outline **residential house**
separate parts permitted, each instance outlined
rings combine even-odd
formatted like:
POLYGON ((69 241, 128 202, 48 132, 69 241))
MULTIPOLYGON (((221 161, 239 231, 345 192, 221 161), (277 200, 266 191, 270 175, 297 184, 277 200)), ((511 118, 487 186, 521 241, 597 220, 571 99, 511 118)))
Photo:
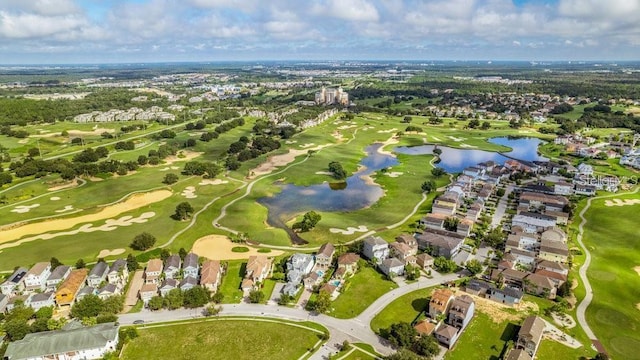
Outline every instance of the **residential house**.
POLYGON ((360 256, 354 253, 345 253, 338 258, 337 262, 338 264, 336 273, 342 272, 342 278, 355 274, 358 268, 358 261, 360 260, 360 256))
POLYGON ((540 237, 541 241, 551 241, 555 242, 566 243, 567 239, 567 236, 565 232, 561 229, 557 227, 555 227, 542 232, 542 233, 540 237))
POLYGON ((329 243, 326 243, 321 246, 316 255, 315 258, 316 265, 321 268, 325 269, 332 266, 333 258, 335 254, 335 248, 333 244, 329 243))
POLYGON ((526 318, 521 326, 517 336, 517 340, 515 345, 516 349, 523 349, 533 358, 535 355, 541 342, 545 327, 545 323, 542 318, 535 316, 530 316, 526 318))
POLYGON ((569 213, 568 213, 561 211, 544 211, 544 214, 555 218, 556 220, 556 224, 561 225, 565 225, 568 223, 569 217, 569 213))
POLYGON ((147 266, 145 270, 145 284, 159 284, 160 280, 160 276, 163 270, 163 263, 161 259, 152 259, 148 261, 147 266))
POLYGON ((221 282, 222 274, 222 268, 219 260, 211 260, 207 259, 202 265, 201 273, 200 278, 200 285, 215 294, 221 282))
POLYGON ((141 288, 139 291, 139 296, 140 298, 143 302, 145 306, 147 305, 150 299, 157 295, 158 295, 158 288, 157 284, 152 282, 153 283, 145 283, 141 288))
POLYGON ((438 341, 443 344, 447 346, 449 349, 454 346, 454 345, 461 333, 458 328, 451 326, 447 324, 441 324, 435 332, 435 336, 438 341))
POLYGON ((0 313, 4 313, 9 300, 9 298, 8 296, 1 293, 0 294, 0 313))
POLYGON ((189 290, 198 285, 198 281, 196 278, 189 276, 183 278, 180 282, 179 286, 180 290, 185 291, 189 290))
POLYGON ((89 271, 85 268, 72 270, 68 277, 61 284, 56 292, 55 299, 58 307, 70 307, 74 302, 78 293, 83 286, 87 277, 89 271))
POLYGON ((531 233, 535 233, 544 231, 555 226, 556 226, 556 218, 554 217, 542 214, 530 212, 521 212, 513 217, 512 222, 512 226, 518 226, 522 228, 524 232, 531 233))
POLYGON ((596 195, 596 190, 597 190, 596 186, 592 185, 577 183, 575 185, 575 194, 579 195, 594 196, 596 195))
POLYGON ((554 193, 558 195, 568 196, 573 194, 574 190, 574 185, 570 183, 564 182, 558 182, 554 184, 554 193))
POLYGON ((363 247, 362 252, 365 257, 370 260, 374 260, 376 263, 380 263, 389 256, 389 245, 386 241, 381 238, 377 236, 368 236, 363 242, 363 247))
POLYGON ((338 294, 338 287, 333 284, 329 283, 325 283, 319 288, 319 292, 325 292, 331 296, 333 298, 337 296, 338 294))
POLYGON ((533 358, 523 349, 514 349, 516 348, 512 349, 511 350, 505 360, 532 360, 533 358))
POLYGON ((568 267, 567 267, 561 263, 545 260, 540 260, 536 265, 536 269, 539 270, 543 270, 556 273, 567 276, 569 271, 568 267))
POLYGON ((4 360, 20 360, 25 359, 34 360, 63 359, 67 360, 86 359, 102 359, 107 353, 116 351, 119 338, 119 326, 115 323, 104 323, 89 327, 78 327, 67 329, 27 334, 23 339, 9 343, 4 356, 4 360))
POLYGON ((546 276, 542 275, 538 273, 529 273, 524 280, 524 288, 526 292, 534 294, 538 296, 542 296, 551 299, 555 299, 557 290, 556 284, 553 280, 546 276))
POLYGON ((474 314, 475 308, 475 303, 473 299, 468 295, 462 295, 457 297, 452 301, 450 309, 448 315, 448 319, 447 323, 460 329, 465 329, 468 324, 471 320, 474 314))
POLYGON ((113 284, 108 283, 96 290, 96 295, 103 300, 105 300, 110 297, 121 294, 120 289, 114 284, 113 284))
POLYGON ((167 279, 163 280, 158 290, 159 291, 161 296, 164 297, 172 290, 178 288, 180 283, 178 280, 171 278, 165 278, 167 279))
POLYGON ((404 262, 403 262, 396 258, 387 258, 382 261, 379 265, 380 270, 386 275, 390 277, 395 276, 399 276, 404 274, 404 262))
POLYGON ((536 260, 536 253, 532 251, 525 250, 519 249, 512 249, 505 255, 504 259, 514 264, 518 264, 525 268, 532 268, 536 260))
POLYGON ((429 336, 435 331, 436 325, 436 324, 426 319, 419 322, 415 325, 414 324, 414 329, 417 331, 420 336, 429 336))
POLYGON ((185 257, 182 265, 183 273, 183 277, 192 277, 197 279, 199 274, 199 260, 198 255, 192 253, 188 253, 185 257))
POLYGON ((474 221, 471 220, 466 218, 462 218, 464 219, 461 219, 457 226, 456 231, 457 234, 461 235, 466 237, 470 235, 474 224, 474 221))
POLYGON ((9 296, 16 295, 24 290, 24 284, 23 279, 27 272, 27 269, 23 268, 19 268, 13 272, 0 286, 0 292, 5 295, 9 296))
POLYGON ((594 170, 592 166, 588 164, 584 163, 580 163, 577 168, 578 172, 578 175, 592 176, 594 174, 594 170))
POLYGON ((94 287, 98 287, 102 282, 106 280, 109 271, 109 267, 106 262, 100 261, 93 267, 89 273, 87 280, 87 285, 94 287))
POLYGON ((181 259, 179 255, 175 254, 171 255, 165 260, 164 269, 165 278, 175 278, 179 275, 181 267, 181 259))
POLYGON ((434 213, 430 213, 423 217, 419 220, 419 224, 424 227, 430 229, 434 229, 439 230, 444 228, 446 218, 452 216, 448 214, 434 213))
POLYGON ((458 234, 454 232, 430 230, 418 235, 416 238, 418 242, 419 248, 423 250, 430 249, 433 256, 442 256, 448 259, 450 259, 458 254, 464 241, 464 236, 458 234))
POLYGON ((51 307, 55 306, 55 292, 45 292, 43 293, 35 293, 29 296, 25 302, 25 305, 30 307, 37 311, 44 307, 51 307))
POLYGON ((421 253, 416 256, 416 265, 420 267, 421 269, 425 269, 432 268, 433 266, 434 261, 433 257, 426 253, 421 253))
POLYGON ((526 191, 520 195, 519 201, 519 205, 528 208, 528 210, 537 210, 558 211, 562 211, 569 202, 566 197, 562 196, 526 191))
POLYGON ((536 234, 526 233, 520 233, 516 234, 509 234, 505 246, 505 251, 509 251, 514 249, 518 249, 532 251, 536 251, 539 246, 539 242, 536 234))
POLYGON ((554 241, 546 239, 542 239, 541 242, 540 248, 538 256, 541 259, 563 263, 567 263, 569 253, 567 244, 562 242, 554 241))
POLYGON ((506 286, 502 289, 498 288, 492 284, 478 279, 471 279, 465 287, 466 292, 474 295, 483 296, 488 299, 504 304, 512 306, 515 304, 519 303, 523 295, 522 291, 506 286))
POLYGON ((60 265, 54 269, 51 273, 47 279, 45 284, 47 290, 55 290, 60 283, 68 277, 72 270, 71 266, 64 265, 60 265))
POLYGON ((51 264, 48 262, 40 262, 32 266, 26 274, 23 279, 25 287, 25 290, 30 291, 39 290, 41 291, 45 289, 46 285, 46 281, 51 273, 51 264))
POLYGON ((76 302, 81 300, 88 295, 97 295, 97 288, 96 288, 92 286, 85 286, 80 289, 80 290, 76 295, 76 302))
POLYGON ((432 294, 431 298, 429 302, 429 308, 428 313, 431 318, 435 319, 439 316, 447 313, 450 304, 453 300, 453 292, 448 289, 436 289, 432 294))
POLYGON ((244 278, 241 287, 244 291, 248 291, 252 289, 260 283, 270 275, 272 267, 272 260, 265 256, 250 256, 247 263, 244 278))
POLYGON ((111 284, 113 284, 121 288, 125 286, 128 280, 129 274, 127 263, 126 259, 118 259, 112 263, 107 274, 107 281, 111 284))
POLYGON ((287 260, 287 283, 283 289, 283 293, 293 296, 297 293, 298 289, 304 278, 310 273, 314 266, 314 259, 312 255, 300 253, 295 253, 287 260))
POLYGON ((467 210, 466 219, 468 219, 474 222, 478 220, 484 208, 484 201, 480 199, 478 199, 475 201, 469 206, 467 210))
POLYGON ((418 250, 417 245, 413 247, 405 243, 398 242, 394 242, 389 245, 390 247, 390 251, 391 255, 398 259, 406 262, 406 259, 416 255, 418 250))
POLYGON ((11 312, 20 302, 23 306, 25 304, 28 299, 28 295, 19 295, 9 298, 9 299, 5 308, 5 310, 7 313, 11 312))
POLYGON ((396 241, 399 243, 403 243, 413 248, 418 248, 418 244, 417 241, 414 236, 407 234, 402 234, 396 237, 396 241))

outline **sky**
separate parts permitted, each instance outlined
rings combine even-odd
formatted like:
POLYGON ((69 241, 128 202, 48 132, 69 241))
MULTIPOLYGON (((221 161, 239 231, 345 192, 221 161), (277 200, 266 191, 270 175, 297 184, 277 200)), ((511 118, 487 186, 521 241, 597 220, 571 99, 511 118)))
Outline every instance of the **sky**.
POLYGON ((198 61, 327 60, 522 60, 528 61, 563 60, 640 60, 640 0, 0 0, 0 64, 55 64, 198 61))

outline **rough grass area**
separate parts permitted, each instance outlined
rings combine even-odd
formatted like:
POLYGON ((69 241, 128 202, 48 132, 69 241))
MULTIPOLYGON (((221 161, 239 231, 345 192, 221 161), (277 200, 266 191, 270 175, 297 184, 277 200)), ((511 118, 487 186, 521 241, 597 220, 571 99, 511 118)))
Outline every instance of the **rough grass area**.
POLYGON ((224 275, 219 291, 224 295, 223 303, 239 303, 242 299, 243 294, 240 288, 240 286, 244 273, 246 262, 240 260, 235 261, 228 261, 226 272, 224 275))
POLYGON ((422 311, 426 309, 428 305, 428 299, 431 295, 433 288, 426 288, 417 290, 402 296, 396 299, 392 302, 373 318, 371 325, 372 330, 377 333, 382 329, 388 328, 392 324, 400 322, 408 322, 410 323, 416 319, 422 311))
POLYGON ((494 322, 488 315, 477 311, 473 319, 464 332, 458 340, 454 348, 446 354, 445 359, 449 360, 484 359, 498 360, 503 351, 503 349, 508 341, 514 339, 519 328, 519 324, 507 321, 499 323, 494 322))
POLYGON ((365 267, 348 280, 341 293, 332 305, 332 310, 329 314, 337 318, 351 318, 356 316, 366 309, 372 303, 383 294, 397 287, 397 284, 386 279, 384 275, 378 272, 373 267, 365 267))
POLYGON ((127 344, 122 356, 123 359, 160 359, 164 358, 192 360, 207 359, 244 359, 251 360, 259 358, 266 359, 297 359, 320 341, 320 333, 289 323, 280 323, 251 320, 231 320, 221 319, 219 320, 181 324, 173 324, 157 327, 139 328, 139 337, 127 344))
POLYGON ((232 252, 241 253, 249 252, 249 248, 242 246, 236 246, 231 249, 232 252))

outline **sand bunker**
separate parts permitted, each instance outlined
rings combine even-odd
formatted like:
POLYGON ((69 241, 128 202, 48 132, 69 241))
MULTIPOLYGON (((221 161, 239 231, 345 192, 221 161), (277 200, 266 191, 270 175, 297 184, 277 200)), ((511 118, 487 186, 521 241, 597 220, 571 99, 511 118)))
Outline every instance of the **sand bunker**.
POLYGON ((305 149, 315 146, 315 144, 313 143, 307 143, 305 144, 299 145, 300 148, 305 149))
POLYGON ((611 200, 605 200, 604 205, 608 207, 615 206, 628 206, 633 205, 640 204, 640 199, 624 199, 626 200, 618 199, 615 199, 611 200))
POLYGON ((229 182, 226 180, 216 179, 212 180, 207 179, 200 181, 199 185, 203 186, 206 185, 217 185, 226 184, 229 182))
POLYGON ((232 242, 227 236, 219 235, 209 235, 196 240, 191 251, 200 256, 215 260, 223 260, 246 259, 254 255, 280 256, 283 252, 278 250, 272 250, 267 254, 259 253, 256 248, 246 245, 241 245, 249 248, 249 252, 239 253, 233 252, 231 248, 238 246, 238 244, 232 242))
POLYGON ((394 178, 398 177, 404 174, 403 172, 386 172, 388 173, 383 173, 387 176, 394 178))
POLYGON ((320 175, 333 175, 333 173, 328 171, 318 171, 316 172, 315 173, 315 174, 320 175))
POLYGON ((73 210, 74 210, 74 207, 72 205, 68 205, 63 208, 64 209, 57 210, 54 212, 59 213, 67 212, 73 210))
POLYGON ((135 210, 166 199, 172 195, 172 192, 168 190, 159 190, 141 194, 135 194, 131 196, 124 201, 103 207, 99 212, 71 218, 50 220, 46 221, 33 223, 5 230, 6 226, 0 227, 1 234, 0 243, 7 242, 19 239, 27 235, 36 234, 40 234, 46 232, 63 230, 71 228, 79 224, 92 222, 115 217, 124 212, 135 210))
POLYGON ((477 148, 477 146, 470 145, 466 144, 460 144, 460 147, 463 148, 477 148))
POLYGON ((59 197, 51 197, 50 200, 53 201, 58 201, 62 199, 59 197))
POLYGON ((432 136, 433 140, 436 141, 440 142, 443 141, 439 138, 435 136, 432 136))
POLYGON ((382 146, 378 148, 378 153, 385 155, 394 156, 395 158, 395 154, 387 150, 384 149, 389 145, 397 144, 399 141, 397 137, 393 136, 381 143, 383 145, 382 146))
POLYGON ((167 164, 172 164, 176 162, 187 161, 189 161, 204 154, 203 152, 196 152, 184 150, 183 151, 179 151, 177 155, 171 155, 164 159, 164 163, 167 164))
POLYGON ((251 174, 248 178, 252 179, 256 177, 270 173, 278 167, 284 166, 289 164, 294 161, 297 156, 303 155, 308 153, 308 151, 317 151, 332 144, 326 144, 324 145, 319 145, 305 150, 299 149, 290 149, 288 153, 277 155, 272 156, 267 159, 267 161, 261 164, 253 170, 252 169, 251 174))
POLYGON ((47 190, 51 192, 54 191, 66 189, 71 188, 78 186, 78 184, 76 181, 72 181, 65 184, 58 185, 48 188, 47 190))
POLYGON ((71 130, 67 131, 70 137, 86 135, 100 135, 105 132, 110 133, 115 133, 115 129, 97 128, 95 128, 91 131, 71 130))
POLYGON ((15 242, 0 245, 0 249, 3 249, 17 246, 30 241, 39 240, 47 240, 61 236, 76 235, 80 233, 90 233, 98 231, 109 232, 115 230, 119 227, 129 226, 135 224, 146 223, 150 217, 155 216, 155 212, 147 212, 134 219, 132 216, 126 216, 116 219, 107 219, 103 225, 95 227, 92 223, 82 225, 78 229, 53 233, 45 233, 25 238, 15 242))
POLYGON ((378 130, 377 133, 391 133, 398 130, 397 128, 391 128, 393 129, 383 130, 378 130))
POLYGON ((368 232, 369 230, 366 226, 362 225, 361 225, 356 228, 357 227, 349 227, 345 230, 337 228, 331 228, 328 230, 332 233, 339 233, 343 235, 351 235, 355 233, 356 232, 360 232, 365 233, 363 232, 368 232))
POLYGON ((98 260, 100 258, 104 258, 110 256, 116 256, 125 253, 125 249, 121 248, 117 248, 119 249, 110 250, 106 249, 101 250, 97 256, 98 260))
POLYGON ((341 142, 345 140, 346 139, 341 133, 337 132, 333 132, 331 135, 339 142, 341 142))
POLYGON ((285 144, 293 144, 297 143, 297 140, 289 140, 285 141, 285 144))
POLYGON ((450 139, 456 142, 461 142, 467 139, 465 138, 459 138, 451 136, 446 136, 450 139))
POLYGON ((18 213, 26 213, 30 211, 32 209, 36 208, 40 206, 40 204, 33 204, 31 205, 20 205, 11 210, 11 212, 18 213))
POLYGON ((636 274, 640 275, 640 266, 636 266, 635 268, 634 266, 634 270, 638 273, 636 274))
POLYGON ((565 327, 569 329, 575 327, 576 323, 574 319, 570 315, 564 314, 560 314, 552 313, 552 317, 555 323, 562 327, 565 327))
POLYGON ((182 191, 181 195, 186 198, 189 199, 197 198, 197 196, 195 193, 196 188, 192 186, 188 186, 182 191))
POLYGON ((339 130, 344 130, 352 128, 357 127, 357 125, 353 125, 354 124, 350 125, 343 125, 339 127, 336 128, 339 130))

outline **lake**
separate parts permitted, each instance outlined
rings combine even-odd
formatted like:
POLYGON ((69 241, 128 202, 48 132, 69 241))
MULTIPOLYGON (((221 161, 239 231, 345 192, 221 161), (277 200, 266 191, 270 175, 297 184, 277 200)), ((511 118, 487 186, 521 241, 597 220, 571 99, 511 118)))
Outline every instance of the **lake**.
POLYGON ((536 138, 515 138, 500 137, 488 139, 490 143, 511 147, 511 151, 503 153, 494 152, 469 148, 463 149, 434 145, 426 145, 407 147, 406 146, 396 147, 393 151, 397 153, 411 155, 418 155, 433 154, 433 149, 437 147, 443 151, 440 157, 440 162, 436 165, 450 173, 460 173, 467 167, 476 165, 481 162, 492 161, 502 165, 506 160, 513 159, 527 161, 545 161, 549 159, 539 155, 537 151, 538 147, 543 141, 536 138))

